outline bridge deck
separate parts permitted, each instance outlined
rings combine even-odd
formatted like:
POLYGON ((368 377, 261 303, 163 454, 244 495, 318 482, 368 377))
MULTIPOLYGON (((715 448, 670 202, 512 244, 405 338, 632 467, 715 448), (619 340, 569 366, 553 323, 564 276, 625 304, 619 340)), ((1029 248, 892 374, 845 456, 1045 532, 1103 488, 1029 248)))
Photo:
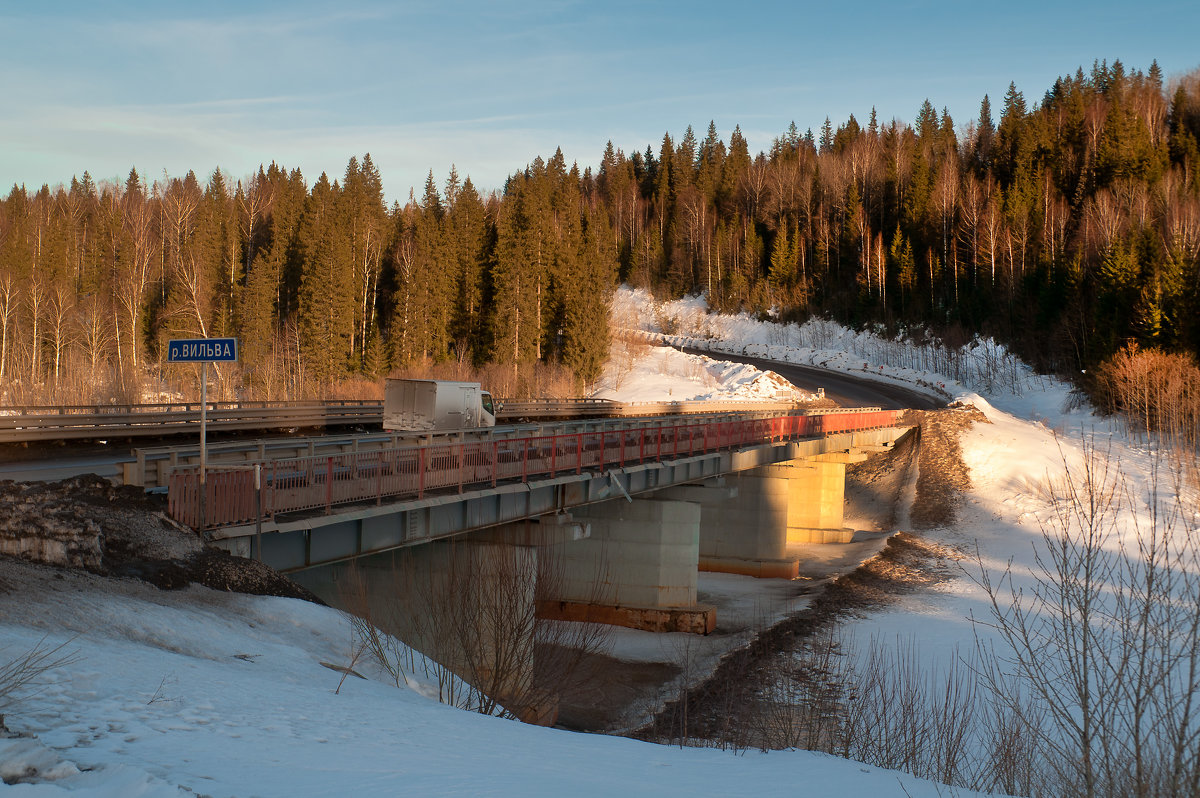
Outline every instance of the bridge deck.
POLYGON ((513 480, 524 484, 528 479, 693 456, 704 453, 896 425, 898 411, 874 411, 697 421, 681 420, 634 425, 623 429, 483 440, 467 440, 310 457, 296 457, 207 470, 202 517, 199 468, 177 468, 169 478, 169 502, 171 517, 199 530, 245 524, 284 513, 308 510, 331 512, 335 506, 364 502, 424 497, 428 491, 489 487, 513 480), (256 472, 260 478, 261 495, 255 491, 256 472))

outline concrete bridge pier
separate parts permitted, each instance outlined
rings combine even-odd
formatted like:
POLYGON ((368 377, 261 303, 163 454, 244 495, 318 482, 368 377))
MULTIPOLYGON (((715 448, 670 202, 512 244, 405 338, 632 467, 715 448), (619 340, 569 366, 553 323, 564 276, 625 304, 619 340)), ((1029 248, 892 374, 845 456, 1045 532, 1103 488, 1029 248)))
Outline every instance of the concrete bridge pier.
POLYGON ((554 556, 561 560, 561 580, 543 593, 538 610, 541 616, 562 620, 597 622, 653 631, 680 631, 707 634, 715 629, 716 608, 697 604, 697 568, 699 557, 701 506, 692 502, 654 499, 618 499, 573 509, 575 519, 590 526, 590 535, 585 539, 563 543, 554 556))
POLYGON ((798 573, 798 561, 787 556, 788 479, 756 473, 767 469, 761 469, 727 476, 701 485, 691 485, 668 488, 656 494, 659 498, 692 501, 701 508, 699 557, 698 570, 746 575, 763 578, 795 578, 798 573))
POLYGON ((772 471, 771 476, 786 479, 788 492, 787 515, 787 543, 850 543, 853 536, 853 530, 844 528, 845 486, 845 474, 847 464, 865 461, 868 455, 863 451, 850 450, 843 452, 830 452, 758 470, 772 471))
POLYGON ((798 559, 788 554, 788 544, 850 542, 854 532, 844 528, 845 474, 846 464, 866 460, 866 453, 851 450, 821 454, 733 474, 698 485, 675 486, 656 492, 656 498, 693 502, 701 507, 698 570, 741 574, 764 578, 795 578, 798 574, 798 559))

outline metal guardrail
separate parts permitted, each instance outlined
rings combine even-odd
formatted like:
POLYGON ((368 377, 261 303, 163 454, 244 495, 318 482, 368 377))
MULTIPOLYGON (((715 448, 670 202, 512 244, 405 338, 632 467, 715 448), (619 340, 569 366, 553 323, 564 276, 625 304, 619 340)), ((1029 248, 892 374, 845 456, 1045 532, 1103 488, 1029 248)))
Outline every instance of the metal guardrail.
MULTIPOLYGON (((662 416, 587 416, 582 414, 571 418, 476 429, 411 432, 389 431, 340 435, 294 436, 208 443, 207 452, 209 464, 215 467, 308 456, 327 456, 345 453, 470 440, 482 440, 606 431, 652 423, 662 416)), ((193 443, 133 448, 134 461, 123 464, 123 483, 153 490, 166 488, 169 473, 179 467, 199 465, 199 446, 193 443)), ((734 417, 760 417, 779 413, 779 406, 765 403, 738 403, 748 409, 705 413, 695 412, 688 417, 703 421, 726 421, 734 417)), ((698 411, 703 403, 692 403, 694 411, 698 411)), ((783 405, 784 412, 790 411, 791 405, 783 405)), ((626 407, 635 408, 642 405, 632 404, 626 407)), ((825 413, 811 410, 805 413, 825 413)))
MULTIPOLYGON (((289 512, 321 509, 328 514, 335 505, 406 497, 421 498, 429 491, 491 485, 510 480, 526 481, 535 477, 693 455, 724 449, 896 425, 900 412, 876 410, 866 412, 834 413, 634 425, 612 430, 450 442, 324 456, 281 459, 262 463, 262 518, 289 512)), ((179 468, 170 475, 168 495, 170 516, 189 526, 209 528, 250 523, 258 518, 251 463, 232 468, 211 467, 206 471, 205 522, 201 524, 199 468, 179 468)))
MULTIPOLYGON (((163 403, 142 405, 82 405, 57 407, 33 406, 0 408, 0 443, 17 442, 158 436, 191 430, 200 420, 200 403, 163 403)), ((377 401, 349 400, 329 400, 312 402, 207 402, 207 424, 212 431, 322 427, 356 424, 382 424, 382 403, 377 401)))
MULTIPOLYGON (((199 402, 123 405, 18 406, 0 407, 0 443, 162 436, 190 431, 199 422, 200 406, 199 402)), ((372 400, 328 400, 296 402, 207 402, 208 427, 213 431, 239 431, 260 429, 321 428, 351 425, 382 425, 383 403, 372 400)), ((620 402, 602 399, 575 398, 520 401, 497 400, 498 421, 577 419, 582 418, 620 418, 724 412, 767 411, 789 412, 797 407, 793 402, 730 401, 620 402)))
POLYGON ((611 400, 584 398, 568 398, 570 399, 497 400, 496 420, 578 418, 599 417, 610 417, 619 413, 622 403, 611 400))
POLYGON ((655 401, 622 402, 605 399, 579 398, 545 399, 523 401, 513 400, 497 400, 498 409, 497 420, 524 419, 591 418, 608 417, 612 418, 663 415, 677 415, 724 412, 764 411, 791 412, 799 406, 791 401, 749 400, 717 400, 655 401))

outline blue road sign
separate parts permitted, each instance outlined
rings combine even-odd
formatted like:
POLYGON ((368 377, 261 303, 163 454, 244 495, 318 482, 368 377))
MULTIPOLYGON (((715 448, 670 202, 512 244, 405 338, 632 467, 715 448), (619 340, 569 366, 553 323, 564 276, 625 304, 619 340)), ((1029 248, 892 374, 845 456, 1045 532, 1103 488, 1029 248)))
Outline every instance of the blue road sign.
POLYGON ((237 338, 216 338, 214 339, 199 339, 169 340, 167 362, 230 362, 237 361, 237 338))

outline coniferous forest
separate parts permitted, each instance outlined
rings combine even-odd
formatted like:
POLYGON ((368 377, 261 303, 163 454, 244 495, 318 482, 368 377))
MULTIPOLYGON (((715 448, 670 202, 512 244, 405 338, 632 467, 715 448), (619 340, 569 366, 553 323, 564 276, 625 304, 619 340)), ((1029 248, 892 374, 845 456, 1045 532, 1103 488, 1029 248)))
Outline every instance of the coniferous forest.
POLYGON ((398 368, 421 368, 444 361, 521 368, 538 362, 560 364, 584 383, 597 377, 609 350, 608 300, 620 281, 664 296, 704 290, 715 309, 766 313, 798 320, 814 314, 962 343, 977 333, 993 334, 1042 370, 1078 375, 1130 345, 1195 355, 1200 341, 1200 71, 1166 84, 1156 63, 1143 73, 1113 61, 1060 78, 1041 96, 1027 97, 1013 85, 1002 98, 983 97, 977 118, 961 125, 927 99, 911 124, 854 118, 801 133, 793 124, 763 153, 753 154, 736 127, 724 141, 712 123, 701 137, 691 128, 631 154, 609 144, 596 171, 567 164, 560 151, 511 175, 501 191, 482 193, 454 170, 440 183, 431 171, 421 195, 387 207, 381 177, 369 155, 350 159, 343 175, 315 179, 274 163, 239 181, 222 172, 155 177, 131 171, 123 183, 97 182, 86 172, 66 186, 14 187, 0 203, 0 395, 8 403, 138 400, 149 385, 182 387, 194 370, 162 363, 169 338, 237 336, 241 363, 219 374, 226 397, 293 398, 330 395, 398 368))

